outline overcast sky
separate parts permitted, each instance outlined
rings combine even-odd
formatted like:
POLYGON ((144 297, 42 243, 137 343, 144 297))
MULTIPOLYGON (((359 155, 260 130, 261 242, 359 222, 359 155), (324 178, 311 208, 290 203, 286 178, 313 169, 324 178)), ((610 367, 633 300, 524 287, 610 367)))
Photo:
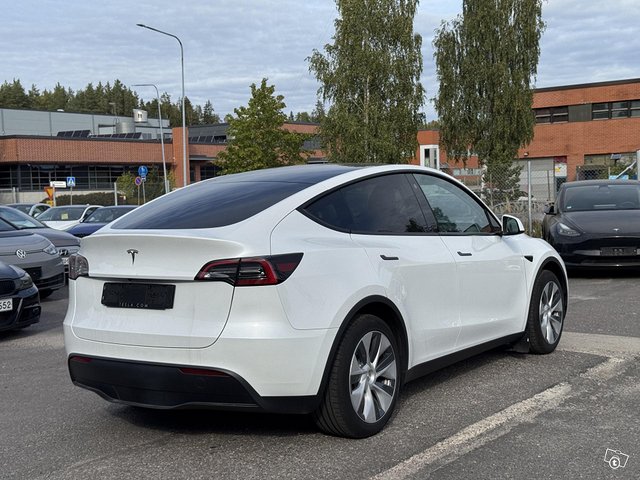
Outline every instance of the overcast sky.
MULTIPOLYGON (((2 15, 2 47, 0 51, 0 82, 19 78, 27 91, 33 83, 41 89, 51 89, 58 82, 77 91, 91 82, 95 84, 119 79, 128 86, 138 83, 156 83, 161 92, 167 91, 176 102, 180 95, 180 52, 175 39, 135 26, 140 22, 177 35, 184 44, 186 94, 196 105, 211 100, 216 112, 222 116, 248 101, 250 83, 259 83, 264 76, 284 96, 288 111, 310 111, 314 108, 318 85, 308 70, 307 56, 331 41, 337 12, 333 0, 110 0, 106 1, 84 0, 0 0, 2 15)), ((548 0, 542 9, 547 28, 543 36, 536 87, 544 87, 640 77, 640 0, 548 0)), ((414 29, 423 36, 424 68, 422 82, 428 92, 424 110, 430 120, 436 117, 430 100, 437 92, 432 43, 434 31, 442 20, 449 20, 461 12, 462 0, 421 0, 414 29)), ((149 99, 156 94, 153 89, 134 88, 142 98, 149 99)))

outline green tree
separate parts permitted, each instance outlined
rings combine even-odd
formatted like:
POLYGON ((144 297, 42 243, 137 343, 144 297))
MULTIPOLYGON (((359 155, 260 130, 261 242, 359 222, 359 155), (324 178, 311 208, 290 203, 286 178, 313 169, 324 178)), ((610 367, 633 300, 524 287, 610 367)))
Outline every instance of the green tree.
POLYGON ((208 99, 203 108, 202 116, 202 120, 203 124, 214 124, 220 122, 220 117, 214 111, 213 104, 208 99))
POLYGON ((332 161, 349 162, 403 163, 414 156, 417 143, 416 136, 419 124, 419 110, 424 100, 424 90, 419 80, 422 71, 421 36, 414 33, 413 24, 418 0, 336 0, 339 17, 335 22, 334 43, 325 46, 326 56, 315 50, 309 59, 310 69, 316 76, 321 85, 319 92, 324 102, 331 104, 325 116, 320 120, 320 132, 332 161))
POLYGON ((434 104, 439 117, 441 139, 450 157, 467 161, 471 148, 478 156, 480 163, 487 166, 485 181, 495 184, 489 188, 514 191, 519 170, 512 164, 519 148, 528 144, 533 138, 534 118, 532 112, 533 94, 531 84, 535 78, 540 51, 539 42, 544 26, 542 19, 542 0, 463 0, 463 13, 451 22, 442 24, 434 40, 437 75, 440 87, 434 104), (495 185, 500 177, 502 185, 495 185))
POLYGON ((30 108, 31 101, 29 95, 25 91, 20 81, 14 78, 12 83, 5 81, 0 87, 0 107, 7 108, 30 108))
MULTIPOLYGON (((118 191, 125 195, 127 204, 142 204, 145 198, 147 202, 165 194, 165 190, 162 172, 158 167, 152 166, 149 170, 144 186, 144 196, 143 193, 143 187, 135 185, 135 181, 136 175, 130 172, 126 172, 118 178, 116 182, 118 191)), ((175 177, 173 172, 168 172, 167 175, 171 188, 175 187, 175 177)))
POLYGON ((267 79, 263 79, 259 87, 254 84, 251 85, 251 97, 247 105, 234 109, 235 116, 229 119, 228 138, 231 139, 227 149, 218 155, 224 174, 302 163, 305 154, 302 150, 302 144, 308 136, 283 129, 287 116, 283 111, 286 106, 281 95, 275 95, 275 87, 267 85, 267 79))

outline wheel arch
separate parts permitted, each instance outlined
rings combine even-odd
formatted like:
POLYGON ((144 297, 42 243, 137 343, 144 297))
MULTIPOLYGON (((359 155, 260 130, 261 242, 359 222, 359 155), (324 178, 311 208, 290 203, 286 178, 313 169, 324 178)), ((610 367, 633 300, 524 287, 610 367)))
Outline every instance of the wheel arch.
POLYGON ((564 295, 565 313, 566 315, 566 307, 568 304, 568 283, 566 274, 564 269, 558 260, 554 257, 550 257, 543 261, 540 266, 535 277, 535 281, 540 276, 543 271, 547 270, 554 274, 558 279, 561 283, 563 290, 564 295))
POLYGON ((326 361, 321 381, 318 392, 319 396, 326 389, 331 369, 340 343, 346 330, 359 315, 364 314, 371 314, 376 316, 386 323, 393 332, 399 344, 400 370, 401 380, 398 384, 402 385, 408 368, 409 350, 408 337, 404 320, 402 315, 394 303, 384 296, 374 295, 365 298, 356 303, 345 317, 336 334, 326 361))

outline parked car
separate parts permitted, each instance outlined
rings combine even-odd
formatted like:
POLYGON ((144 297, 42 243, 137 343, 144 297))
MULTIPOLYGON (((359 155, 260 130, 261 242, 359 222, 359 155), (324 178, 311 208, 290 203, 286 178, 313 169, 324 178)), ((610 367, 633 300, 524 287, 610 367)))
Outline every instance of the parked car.
POLYGON ((40 235, 18 230, 0 218, 0 261, 12 265, 20 267, 28 273, 40 291, 41 298, 46 298, 55 290, 65 285, 64 265, 56 247, 48 240, 40 235))
POLYGON ((362 438, 380 431, 392 415, 402 384, 443 366, 503 344, 540 354, 553 352, 560 340, 567 304, 567 277, 561 257, 545 241, 528 237, 520 220, 505 215, 501 222, 470 189, 440 171, 406 165, 357 168, 337 165, 292 166, 225 176, 192 184, 144 205, 83 240, 80 252, 70 258, 69 307, 63 326, 71 381, 113 402, 152 408, 212 407, 312 414, 319 428, 331 434, 362 438), (429 205, 435 191, 439 206, 429 205))
POLYGON ((14 227, 18 230, 28 231, 32 233, 36 233, 43 236, 53 243, 59 253, 66 268, 67 268, 69 256, 78 251, 80 247, 80 240, 72 234, 51 228, 47 226, 38 220, 22 212, 9 207, 0 206, 0 218, 14 227))
POLYGON ((138 206, 130 205, 124 205, 120 206, 110 206, 98 208, 94 212, 79 223, 66 230, 66 232, 80 238, 82 238, 92 234, 107 224, 135 209, 138 206))
POLYGON ((95 211, 95 210, 101 206, 95 205, 76 205, 72 206, 63 206, 53 207, 41 214, 38 218, 41 222, 52 228, 60 230, 64 230, 75 225, 95 211))
POLYGON ((35 218, 36 217, 50 208, 50 205, 41 203, 14 203, 6 205, 16 209, 35 218))
POLYGON ((26 327, 39 321, 41 312, 38 291, 30 276, 21 268, 0 262, 0 331, 17 329, 26 327))
POLYGON ((559 190, 556 203, 547 209, 543 224, 543 238, 559 252, 568 267, 640 267, 640 185, 639 181, 623 180, 594 180, 564 183, 559 190))

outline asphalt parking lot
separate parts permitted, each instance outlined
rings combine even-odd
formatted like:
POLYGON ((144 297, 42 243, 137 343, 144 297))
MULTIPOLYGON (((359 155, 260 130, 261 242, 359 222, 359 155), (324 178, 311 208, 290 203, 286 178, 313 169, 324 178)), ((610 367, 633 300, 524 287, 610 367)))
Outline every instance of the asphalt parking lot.
POLYGON ((494 350, 408 384, 403 393, 396 416, 381 434, 365 440, 346 440, 320 434, 306 417, 204 411, 151 411, 110 404, 92 393, 72 386, 67 374, 61 326, 67 304, 66 292, 59 291, 43 302, 42 323, 18 332, 0 333, 0 479, 223 478, 306 478, 450 479, 479 478, 640 478, 640 364, 640 275, 603 274, 571 277, 569 311, 559 349, 550 356, 533 356, 494 350), (616 455, 627 463, 614 470, 604 459, 616 455))

